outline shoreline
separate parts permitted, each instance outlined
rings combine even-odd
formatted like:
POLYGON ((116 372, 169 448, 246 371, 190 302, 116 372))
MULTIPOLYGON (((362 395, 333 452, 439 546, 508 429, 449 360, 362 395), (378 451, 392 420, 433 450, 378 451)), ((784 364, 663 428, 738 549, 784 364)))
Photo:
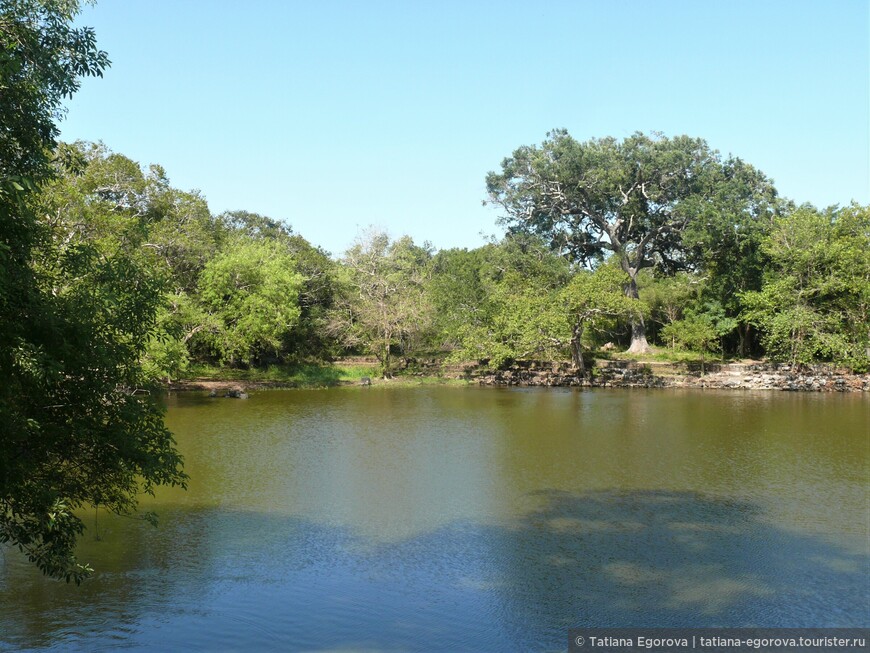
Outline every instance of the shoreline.
POLYGON ((789 365, 768 363, 760 361, 729 363, 710 363, 706 365, 707 370, 702 375, 699 364, 648 362, 629 360, 597 361, 590 377, 577 377, 566 363, 523 363, 487 374, 480 378, 480 384, 498 386, 523 386, 635 388, 687 388, 735 390, 770 390, 804 392, 870 392, 870 374, 857 374, 825 365, 815 365, 797 369, 789 365))
POLYGON ((404 387, 427 385, 457 385, 461 384, 491 386, 621 388, 685 388, 739 390, 769 390, 807 392, 870 392, 870 373, 857 374, 825 365, 815 365, 799 369, 786 365, 755 361, 731 363, 709 363, 703 376, 698 364, 627 360, 596 360, 590 376, 577 376, 567 362, 524 361, 500 370, 490 370, 474 363, 452 365, 442 368, 434 366, 425 372, 385 379, 372 376, 368 382, 357 380, 338 380, 325 384, 267 380, 193 378, 174 381, 164 387, 170 392, 207 391, 221 397, 234 393, 273 389, 306 389, 353 386, 381 386, 404 387))

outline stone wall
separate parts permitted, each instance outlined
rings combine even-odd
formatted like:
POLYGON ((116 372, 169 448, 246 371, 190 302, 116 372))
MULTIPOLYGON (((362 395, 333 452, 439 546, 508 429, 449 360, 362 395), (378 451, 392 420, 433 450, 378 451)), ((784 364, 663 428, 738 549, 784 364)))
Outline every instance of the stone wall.
POLYGON ((567 363, 523 361, 503 370, 494 371, 469 368, 465 369, 466 376, 475 379, 482 385, 509 386, 606 387, 684 387, 734 389, 760 389, 798 391, 870 392, 870 374, 853 374, 827 366, 819 365, 797 369, 790 366, 762 363, 707 364, 703 376, 699 364, 639 363, 632 361, 599 361, 591 366, 592 374, 586 377, 578 377, 567 363))

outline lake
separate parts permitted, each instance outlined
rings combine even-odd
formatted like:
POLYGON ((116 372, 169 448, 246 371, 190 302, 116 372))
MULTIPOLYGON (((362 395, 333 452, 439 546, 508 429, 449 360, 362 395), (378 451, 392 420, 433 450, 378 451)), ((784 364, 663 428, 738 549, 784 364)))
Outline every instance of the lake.
POLYGON ((860 395, 725 391, 536 389, 459 387, 377 388, 260 391, 247 400, 212 399, 193 393, 169 396, 166 422, 175 433, 191 479, 189 491, 165 489, 142 505, 159 513, 160 527, 89 510, 80 556, 98 571, 81 588, 45 579, 14 551, 5 550, 0 568, 0 649, 65 650, 565 650, 570 627, 659 626, 870 626, 870 398, 860 395))

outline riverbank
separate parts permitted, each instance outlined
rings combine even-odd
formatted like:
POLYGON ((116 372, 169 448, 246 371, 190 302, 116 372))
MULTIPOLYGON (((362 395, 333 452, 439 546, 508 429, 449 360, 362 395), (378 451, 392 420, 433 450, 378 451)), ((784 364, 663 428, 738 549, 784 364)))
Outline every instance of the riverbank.
POLYGON ((825 392, 870 392, 870 374, 856 374, 824 365, 816 365, 802 368, 758 361, 746 361, 726 364, 707 363, 703 372, 698 362, 642 362, 630 360, 598 360, 591 369, 591 375, 579 378, 567 363, 521 362, 506 369, 480 374, 476 380, 482 385, 517 386, 672 388, 701 388, 741 390, 767 390, 825 392))
POLYGON ((824 392, 870 392, 870 374, 856 374, 822 364, 802 369, 759 361, 745 361, 729 363, 705 363, 703 373, 697 361, 670 362, 627 360, 595 360, 587 377, 578 376, 567 362, 522 361, 502 370, 492 370, 474 363, 443 365, 433 362, 419 365, 414 373, 406 372, 390 379, 378 377, 376 363, 366 358, 342 359, 334 365, 310 366, 299 368, 269 368, 265 370, 230 370, 218 368, 198 368, 198 376, 173 382, 167 388, 172 391, 206 391, 219 397, 235 393, 280 388, 320 388, 342 386, 364 386, 391 387, 439 384, 472 384, 492 386, 646 388, 695 388, 824 392))
POLYGON ((242 379, 231 379, 219 380, 202 377, 173 381, 166 386, 169 391, 206 391, 217 396, 232 396, 231 393, 245 392, 274 389, 311 389, 350 386, 395 387, 402 387, 428 385, 468 385, 474 382, 468 379, 445 376, 434 376, 417 374, 412 376, 402 375, 387 379, 375 376, 356 379, 340 379, 324 383, 299 383, 291 381, 277 381, 242 379))
POLYGON ((473 382, 462 370, 463 366, 446 368, 430 365, 414 371, 406 370, 389 379, 380 377, 378 361, 371 357, 346 357, 331 364, 311 364, 299 366, 272 366, 265 368, 235 369, 210 366, 199 366, 192 369, 190 377, 173 381, 166 386, 169 391, 205 391, 218 396, 225 396, 234 393, 273 389, 285 389, 289 388, 308 389, 351 386, 395 387, 440 384, 467 384, 473 382))
POLYGON ((367 378, 373 378, 377 373, 377 363, 361 357, 347 359, 331 364, 274 365, 262 368, 253 368, 241 369, 208 365, 196 365, 191 368, 186 378, 175 380, 168 384, 168 390, 175 391, 199 390, 223 394, 230 391, 245 391, 284 388, 317 388, 356 384, 367 378))

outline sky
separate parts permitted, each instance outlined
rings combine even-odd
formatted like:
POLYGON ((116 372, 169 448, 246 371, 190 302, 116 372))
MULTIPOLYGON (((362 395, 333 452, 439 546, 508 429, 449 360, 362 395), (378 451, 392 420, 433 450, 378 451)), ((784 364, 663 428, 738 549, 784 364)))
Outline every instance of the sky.
POLYGON ((497 208, 485 205, 485 177, 519 146, 540 143, 552 128, 565 128, 578 140, 607 136, 624 137, 637 131, 701 137, 725 155, 737 155, 772 177, 781 196, 822 207, 854 201, 870 205, 870 0, 730 0, 726 2, 617 0, 524 2, 469 0, 343 1, 103 0, 83 11, 77 23, 92 26, 113 63, 103 78, 87 79, 71 101, 61 128, 61 139, 99 141, 143 165, 162 164, 175 188, 201 190, 213 213, 242 209, 281 219, 309 241, 338 256, 369 226, 442 248, 480 246, 488 235, 502 235, 497 208))

